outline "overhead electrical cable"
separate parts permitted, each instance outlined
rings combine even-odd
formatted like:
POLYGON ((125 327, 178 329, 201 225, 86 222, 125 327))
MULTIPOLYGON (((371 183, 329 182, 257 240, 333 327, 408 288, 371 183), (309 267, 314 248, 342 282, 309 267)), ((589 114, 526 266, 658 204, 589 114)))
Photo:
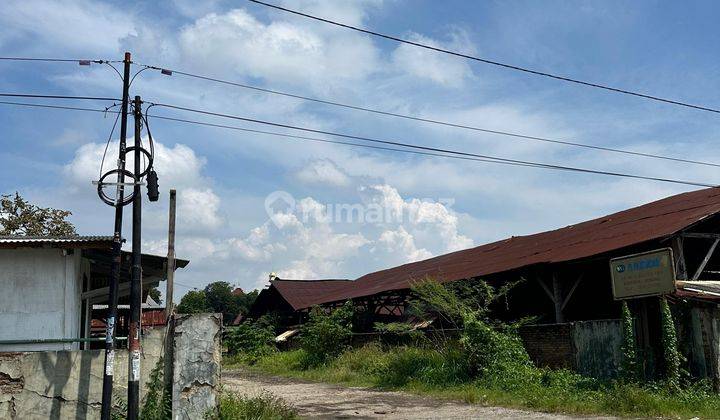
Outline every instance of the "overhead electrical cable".
POLYGON ((485 128, 414 116, 386 111, 365 107, 311 97, 240 83, 202 75, 185 72, 178 70, 143 64, 138 64, 147 69, 152 69, 233 86, 256 91, 339 107, 387 116, 456 128, 491 134, 534 141, 544 142, 602 151, 684 163, 716 167, 720 167, 720 164, 716 163, 695 160, 615 148, 548 138, 485 128))
POLYGON ((82 62, 84 63, 89 62, 98 64, 109 63, 113 63, 122 62, 122 60, 112 60, 90 59, 79 59, 57 58, 28 57, 0 57, 0 61, 24 61, 47 62, 74 62, 78 63, 82 62))
POLYGON ((535 165, 547 169, 559 170, 611 176, 651 180, 663 182, 708 187, 713 187, 716 185, 689 181, 683 181, 666 178, 654 177, 607 171, 596 170, 569 166, 557 165, 486 155, 418 145, 394 141, 384 140, 367 137, 333 132, 256 119, 204 110, 195 109, 181 106, 161 103, 151 103, 156 106, 184 111, 260 124, 301 131, 346 138, 368 142, 385 144, 428 151, 495 160, 505 162, 535 165))
MULTIPOLYGON (((273 136, 317 142, 353 146, 372 149, 400 152, 421 155, 441 157, 490 163, 508 164, 505 162, 501 162, 491 159, 475 158, 446 154, 427 152, 405 149, 394 148, 357 143, 333 140, 274 132, 220 124, 156 115, 150 115, 151 118, 177 122, 220 128, 273 136)), ((537 167, 541 166, 530 164, 513 164, 518 166, 537 167)))
POLYGON ((257 0, 248 0, 254 3, 285 12, 355 31, 409 45, 492 65, 526 73, 604 90, 684 107, 699 110, 716 113, 720 113, 720 109, 712 108, 707 106, 699 105, 642 93, 572 78, 551 73, 541 71, 466 54, 393 36, 320 17, 257 0))
POLYGON ((8 97, 31 98, 56 99, 81 100, 111 101, 120 101, 120 99, 108 97, 77 96, 65 95, 55 95, 37 94, 15 93, 0 93, 0 97, 8 97))
POLYGON ((8 105, 28 107, 44 108, 57 109, 79 111, 91 112, 102 113, 119 113, 119 111, 114 111, 106 109, 101 109, 78 107, 64 106, 32 103, 28 103, 7 101, 0 101, 0 104, 4 105, 8 105))
MULTIPOLYGON (((371 142, 395 145, 412 149, 422 149, 422 153, 404 149, 385 148, 363 144, 336 141, 312 138, 303 139, 308 140, 385 150, 452 158, 461 158, 465 160, 472 160, 493 163, 498 163, 515 166, 525 166, 538 168, 578 172, 592 174, 639 179, 702 187, 716 187, 716 185, 705 183, 621 173, 579 168, 497 157, 429 147, 369 138, 365 137, 336 133, 241 117, 158 103, 152 105, 215 116, 303 131, 354 139, 371 142)), ((149 115, 149 117, 181 122, 266 134, 301 139, 304 137, 281 133, 275 133, 216 124, 155 115, 149 115)), ((0 101, 0 105, 8 105, 68 110, 102 113, 119 113, 119 111, 40 104, 0 101)))

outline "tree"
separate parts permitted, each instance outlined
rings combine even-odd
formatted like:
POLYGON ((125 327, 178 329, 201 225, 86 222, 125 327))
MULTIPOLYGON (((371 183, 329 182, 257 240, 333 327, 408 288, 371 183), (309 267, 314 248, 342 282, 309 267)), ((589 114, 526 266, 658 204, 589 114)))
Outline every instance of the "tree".
POLYGON ((162 303, 161 294, 160 290, 155 286, 148 290, 148 294, 156 303, 160 304, 162 303))
POLYGON ((205 293, 208 305, 212 308, 214 312, 219 312, 223 314, 223 319, 225 323, 229 323, 233 321, 240 312, 241 314, 241 308, 237 298, 238 297, 232 294, 233 287, 227 282, 219 281, 208 284, 205 288, 205 293))
POLYGON ((178 313, 190 314, 195 313, 212 312, 213 310, 208 304, 204 291, 191 291, 184 295, 176 309, 178 313))
POLYGON ((35 236, 77 236, 74 225, 65 219, 72 214, 70 211, 39 207, 24 200, 17 191, 14 195, 0 195, 0 235, 35 236))
POLYGON ((238 296, 234 296, 234 297, 239 308, 239 312, 243 314, 247 314, 257 297, 259 293, 256 289, 252 291, 238 296))
POLYGON ((227 282, 219 281, 208 284, 203 291, 192 291, 183 296, 177 308, 178 313, 191 313, 208 312, 223 313, 223 323, 230 323, 236 318, 238 314, 246 314, 257 296, 259 292, 255 291, 245 294, 237 295, 233 295, 232 290, 232 286, 227 282))

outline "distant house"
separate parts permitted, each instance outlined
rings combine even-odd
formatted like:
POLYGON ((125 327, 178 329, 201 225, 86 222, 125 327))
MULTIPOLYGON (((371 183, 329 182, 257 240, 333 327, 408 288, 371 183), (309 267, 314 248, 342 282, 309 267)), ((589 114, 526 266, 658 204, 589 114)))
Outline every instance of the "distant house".
MULTIPOLYGON (((0 351, 37 351, 81 348, 79 344, 69 340, 90 337, 93 304, 108 304, 112 236, 77 236, 73 237, 0 237, 0 332, 0 351)), ((143 296, 166 277, 167 260, 163 257, 143 254, 142 261, 143 280, 142 285, 143 296)), ((121 281, 119 285, 119 304, 127 304, 129 293, 130 252, 122 252, 121 281)), ((184 268, 189 262, 185 260, 177 260, 177 268, 184 268)))

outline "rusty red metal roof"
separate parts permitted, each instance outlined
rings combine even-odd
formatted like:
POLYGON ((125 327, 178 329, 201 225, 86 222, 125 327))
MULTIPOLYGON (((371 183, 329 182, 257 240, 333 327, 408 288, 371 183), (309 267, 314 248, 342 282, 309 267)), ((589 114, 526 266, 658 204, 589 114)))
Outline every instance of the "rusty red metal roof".
POLYGON ((352 283, 352 280, 344 279, 303 280, 290 280, 277 278, 270 281, 271 284, 295 310, 307 308, 319 304, 327 302, 323 297, 345 289, 347 285, 352 283))
POLYGON ((429 276, 441 281, 453 281, 498 273, 542 263, 557 263, 585 258, 672 235, 720 211, 720 188, 710 188, 677 195, 592 220, 554 230, 526 236, 519 236, 367 274, 351 282, 343 281, 324 286, 314 286, 315 281, 306 281, 298 292, 287 290, 287 294, 301 293, 301 297, 292 306, 300 309, 317 304, 338 301, 409 288, 412 282, 429 276))

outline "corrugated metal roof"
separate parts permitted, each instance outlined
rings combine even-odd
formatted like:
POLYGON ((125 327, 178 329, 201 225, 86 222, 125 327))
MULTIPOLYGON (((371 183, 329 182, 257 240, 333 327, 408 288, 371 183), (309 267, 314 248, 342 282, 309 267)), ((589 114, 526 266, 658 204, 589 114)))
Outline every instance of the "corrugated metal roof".
POLYGON ((554 230, 531 235, 515 237, 364 275, 351 283, 347 282, 339 283, 330 290, 305 284, 301 305, 325 303, 372 295, 384 292, 409 288, 411 282, 429 276, 441 281, 453 281, 498 273, 542 263, 557 263, 585 258, 672 235, 720 211, 720 188, 710 188, 673 196, 640 206, 599 218, 554 230))
POLYGON ((69 236, 61 237, 39 236, 0 236, 0 247, 5 248, 9 248, 29 246, 33 246, 54 245, 58 246, 69 245, 89 245, 104 244, 111 245, 113 238, 112 236, 69 236))
POLYGON ((344 279, 303 280, 289 280, 276 278, 270 281, 272 287, 275 287, 287 302, 296 310, 310 307, 327 301, 322 299, 323 296, 330 294, 343 289, 349 284, 352 284, 352 280, 344 279))

